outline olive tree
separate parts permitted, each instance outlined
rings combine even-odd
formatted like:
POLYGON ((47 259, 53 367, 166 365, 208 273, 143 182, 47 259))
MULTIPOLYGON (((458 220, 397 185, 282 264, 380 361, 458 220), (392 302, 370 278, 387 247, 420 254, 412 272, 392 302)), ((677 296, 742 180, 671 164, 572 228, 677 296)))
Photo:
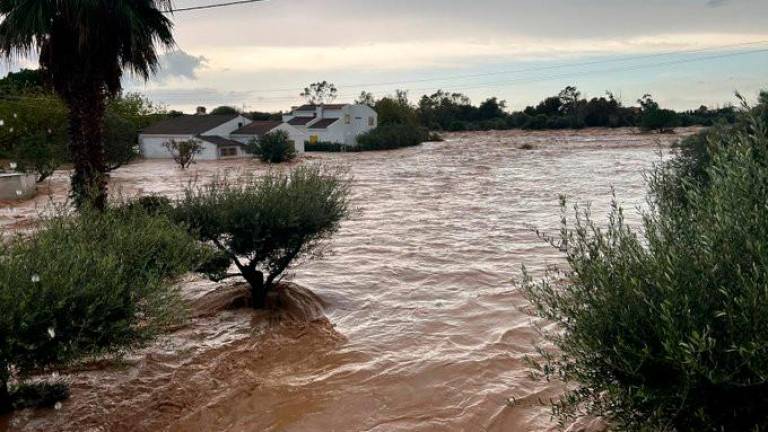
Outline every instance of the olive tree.
POLYGON ((190 139, 192 140, 171 140, 163 144, 172 156, 175 162, 179 165, 181 169, 186 169, 194 162, 194 158, 200 153, 202 152, 202 146, 198 140, 190 139))
POLYGON ((174 210, 175 218, 186 225, 203 241, 214 244, 223 255, 223 266, 213 266, 206 271, 211 279, 218 281, 241 275, 251 287, 254 308, 263 308, 268 294, 283 277, 287 269, 303 259, 310 259, 321 254, 329 238, 339 229, 340 222, 350 215, 349 194, 349 180, 344 169, 317 166, 300 166, 288 174, 271 172, 262 177, 252 176, 235 179, 215 179, 210 185, 188 188, 174 210), (237 271, 227 272, 232 262, 237 271))

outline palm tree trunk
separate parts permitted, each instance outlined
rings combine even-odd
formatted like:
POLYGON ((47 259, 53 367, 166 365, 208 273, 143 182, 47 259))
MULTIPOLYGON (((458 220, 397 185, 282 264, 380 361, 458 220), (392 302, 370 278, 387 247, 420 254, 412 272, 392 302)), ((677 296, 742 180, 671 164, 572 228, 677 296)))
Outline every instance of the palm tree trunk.
POLYGON ((12 411, 12 400, 9 392, 7 383, 8 379, 8 368, 4 363, 0 362, 0 414, 6 413, 12 411))
POLYGON ((89 207, 98 210, 105 210, 107 202, 107 189, 108 169, 105 159, 103 139, 103 124, 106 96, 103 89, 96 85, 83 85, 67 101, 70 110, 69 118, 70 151, 74 167, 74 171, 71 181, 73 198, 78 209, 89 207))

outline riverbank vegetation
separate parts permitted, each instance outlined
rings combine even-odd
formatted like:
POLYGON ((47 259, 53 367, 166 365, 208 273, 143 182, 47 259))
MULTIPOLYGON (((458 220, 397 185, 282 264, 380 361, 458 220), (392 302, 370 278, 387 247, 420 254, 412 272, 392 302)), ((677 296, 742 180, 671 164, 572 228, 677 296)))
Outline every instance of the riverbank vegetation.
POLYGON ((756 108, 743 107, 734 125, 721 125, 683 142, 679 156, 654 168, 649 178, 649 210, 644 214, 642 230, 628 226, 620 206, 615 204, 605 227, 591 219, 588 209, 577 207, 575 225, 569 225, 565 206, 560 237, 548 239, 567 254, 568 268, 553 272, 540 283, 525 275, 521 286, 534 307, 535 314, 558 324, 558 329, 546 334, 557 350, 541 349, 541 360, 533 363, 543 378, 565 381, 568 391, 553 407, 562 420, 582 415, 603 416, 616 430, 641 431, 755 431, 768 429, 768 300, 765 289, 768 277, 768 151, 768 93, 763 92, 756 108))
POLYGON ((87 208, 77 215, 62 210, 55 216, 44 219, 32 234, 15 236, 0 243, 0 302, 3 306, 0 325, 0 412, 27 405, 34 398, 34 388, 41 385, 42 401, 49 401, 52 393, 66 396, 67 392, 58 385, 47 386, 43 383, 31 387, 23 384, 26 378, 73 364, 88 357, 118 352, 140 344, 183 316, 183 312, 177 291, 171 284, 174 278, 196 268, 212 256, 210 248, 196 241, 185 229, 164 216, 150 215, 137 205, 98 212, 87 208))

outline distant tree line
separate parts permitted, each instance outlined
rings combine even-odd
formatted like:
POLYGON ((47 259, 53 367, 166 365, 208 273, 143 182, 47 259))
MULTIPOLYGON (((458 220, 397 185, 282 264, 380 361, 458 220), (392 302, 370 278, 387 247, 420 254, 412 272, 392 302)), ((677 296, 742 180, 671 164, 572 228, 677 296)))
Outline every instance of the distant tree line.
POLYGON ((588 127, 639 127, 645 130, 666 131, 679 126, 701 125, 708 126, 722 120, 731 123, 735 120, 736 111, 732 105, 713 109, 703 106, 695 110, 679 112, 663 109, 649 94, 638 100, 639 106, 626 106, 609 91, 605 96, 586 99, 576 87, 568 86, 555 95, 546 98, 536 105, 527 107, 521 111, 510 112, 506 111, 506 102, 495 97, 489 98, 475 107, 466 95, 439 90, 431 95, 424 95, 419 99, 416 110, 420 123, 431 130, 450 131, 524 129, 534 130, 557 129, 578 129, 588 127))

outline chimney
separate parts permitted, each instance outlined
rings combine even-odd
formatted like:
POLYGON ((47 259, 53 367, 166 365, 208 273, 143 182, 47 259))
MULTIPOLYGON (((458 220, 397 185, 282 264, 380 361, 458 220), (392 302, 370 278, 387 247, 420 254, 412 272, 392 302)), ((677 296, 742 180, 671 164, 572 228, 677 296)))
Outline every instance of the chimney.
POLYGON ((205 115, 206 113, 206 108, 203 106, 198 106, 196 109, 196 115, 205 115))

